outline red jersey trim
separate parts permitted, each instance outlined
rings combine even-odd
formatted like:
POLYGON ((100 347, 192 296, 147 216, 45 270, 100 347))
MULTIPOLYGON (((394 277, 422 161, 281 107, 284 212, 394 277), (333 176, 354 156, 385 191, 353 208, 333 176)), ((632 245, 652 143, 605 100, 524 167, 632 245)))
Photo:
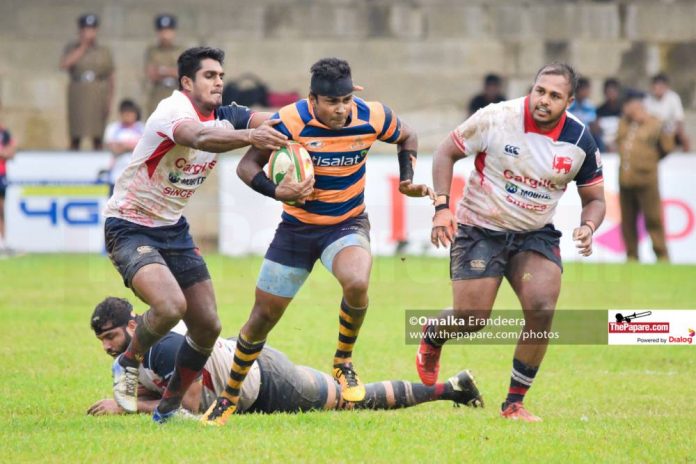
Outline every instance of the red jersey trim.
POLYGON ((546 131, 538 127, 538 126, 532 117, 529 108, 529 95, 524 100, 524 129, 525 133, 531 132, 546 136, 550 138, 554 141, 557 141, 560 136, 567 117, 565 111, 563 113, 557 124, 553 129, 546 131))
POLYGON ((463 145, 457 136, 456 137, 455 131, 451 131, 453 132, 450 132, 450 137, 462 154, 465 154, 466 152, 465 146, 463 145))
POLYGON ((164 134, 160 132, 157 132, 158 135, 164 138, 164 139, 145 162, 148 172, 148 177, 151 179, 157 167, 161 160, 176 144, 171 140, 164 134))
POLYGON ((200 112, 188 94, 184 92, 182 92, 189 100, 190 101, 193 108, 196 112, 198 116, 200 121, 203 122, 211 121, 215 119, 215 111, 211 111, 210 114, 206 115, 200 112))
POLYGON ((577 187, 585 187, 589 186, 596 185, 603 182, 603 175, 600 175, 583 184, 577 184, 577 187))

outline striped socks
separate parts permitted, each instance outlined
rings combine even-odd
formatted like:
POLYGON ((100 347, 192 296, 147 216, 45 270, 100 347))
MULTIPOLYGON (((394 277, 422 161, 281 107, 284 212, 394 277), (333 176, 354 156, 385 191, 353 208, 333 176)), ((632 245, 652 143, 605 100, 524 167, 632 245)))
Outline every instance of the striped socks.
POLYGON ((503 410, 509 403, 522 402, 526 393, 531 386, 534 379, 538 371, 539 367, 532 367, 526 365, 517 359, 513 359, 513 366, 510 385, 507 397, 505 402, 503 405, 503 410))
POLYGON ((366 313, 367 307, 361 308, 351 308, 344 299, 341 302, 339 316, 339 331, 337 349, 334 356, 334 367, 343 364, 347 364, 352 362, 352 353, 358 334, 366 313))
POLYGON ((236 406, 240 395, 241 386, 251 367, 260 354, 265 344, 265 340, 253 342, 247 341, 240 332, 237 340, 235 352, 226 387, 221 396, 227 399, 236 406))

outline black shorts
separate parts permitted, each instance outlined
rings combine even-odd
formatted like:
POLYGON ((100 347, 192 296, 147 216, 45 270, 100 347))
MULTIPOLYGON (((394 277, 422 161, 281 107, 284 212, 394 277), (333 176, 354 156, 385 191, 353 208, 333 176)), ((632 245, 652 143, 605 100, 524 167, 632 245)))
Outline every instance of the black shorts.
POLYGON ((450 251, 450 279, 456 280, 474 279, 484 277, 504 277, 510 259, 519 252, 532 251, 537 252, 563 269, 560 253, 560 238, 562 233, 549 224, 540 229, 526 232, 515 232, 495 231, 478 227, 459 224, 456 236, 450 251))
POLYGON ((6 193, 6 189, 8 185, 7 179, 6 175, 0 175, 0 198, 5 198, 6 193))
POLYGON ((289 360, 285 354, 272 348, 265 347, 256 361, 259 365, 261 383, 257 399, 244 413, 269 413, 282 412, 293 413, 324 409, 328 398, 328 388, 335 388, 334 398, 338 398, 341 390, 335 382, 328 383, 324 374, 314 369, 296 365, 289 360))
POLYGON ((174 276, 181 288, 185 289, 196 283, 210 279, 207 267, 189 232, 189 225, 183 216, 175 225, 158 227, 147 227, 124 220, 111 217, 105 220, 105 238, 106 250, 110 259, 123 278, 125 286, 129 287, 136 272, 145 265, 155 263, 167 266, 174 276))

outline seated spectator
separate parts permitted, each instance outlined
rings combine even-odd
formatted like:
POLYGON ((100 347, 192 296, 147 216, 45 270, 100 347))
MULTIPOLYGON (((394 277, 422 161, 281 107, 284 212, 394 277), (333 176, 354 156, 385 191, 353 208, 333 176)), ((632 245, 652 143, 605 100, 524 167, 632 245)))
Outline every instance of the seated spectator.
POLYGON ((613 152, 617 152, 616 141, 616 137, 622 109, 621 92, 621 87, 619 81, 614 78, 610 78, 604 81, 604 92, 605 100, 597 110, 597 120, 601 133, 602 141, 607 151, 613 152))
POLYGON ((112 191, 116 180, 126 168, 128 166, 133 150, 142 136, 144 131, 144 125, 140 120, 140 109, 132 100, 124 99, 119 106, 119 120, 109 124, 105 130, 104 139, 107 148, 112 154, 112 160, 110 169, 109 182, 112 191))
POLYGON ((597 121, 596 107, 589 99, 591 91, 591 85, 589 79, 582 77, 578 79, 575 95, 575 99, 568 110, 580 120, 584 125, 588 127, 600 151, 604 151, 604 146, 600 134, 600 130, 597 121))
POLYGON ((506 100, 506 97, 501 93, 502 83, 501 77, 496 74, 487 74, 484 79, 484 85, 483 92, 472 98, 469 104, 469 113, 470 115, 482 108, 492 103, 497 103, 506 100))
POLYGON ((684 112, 681 99, 678 94, 671 89, 668 76, 662 72, 653 77, 650 93, 646 98, 645 103, 646 111, 661 120, 664 124, 664 131, 674 133, 676 144, 681 146, 683 151, 690 151, 690 141, 684 130, 684 112))

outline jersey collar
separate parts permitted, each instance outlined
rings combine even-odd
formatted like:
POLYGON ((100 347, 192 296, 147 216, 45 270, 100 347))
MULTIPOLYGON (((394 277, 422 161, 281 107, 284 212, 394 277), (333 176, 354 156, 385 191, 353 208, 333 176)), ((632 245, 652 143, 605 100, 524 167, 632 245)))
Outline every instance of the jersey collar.
POLYGON ((215 112, 214 110, 209 113, 211 114, 206 115, 200 112, 188 94, 184 92, 177 90, 175 90, 185 96, 190 102, 198 117, 201 122, 211 121, 215 119, 215 112))
POLYGON ((524 106, 524 129, 525 133, 531 132, 546 136, 550 138, 554 141, 557 141, 561 133, 566 120, 566 113, 565 110, 556 126, 550 130, 546 131, 538 127, 538 126, 532 117, 529 108, 529 96, 525 97, 523 104, 524 106))

